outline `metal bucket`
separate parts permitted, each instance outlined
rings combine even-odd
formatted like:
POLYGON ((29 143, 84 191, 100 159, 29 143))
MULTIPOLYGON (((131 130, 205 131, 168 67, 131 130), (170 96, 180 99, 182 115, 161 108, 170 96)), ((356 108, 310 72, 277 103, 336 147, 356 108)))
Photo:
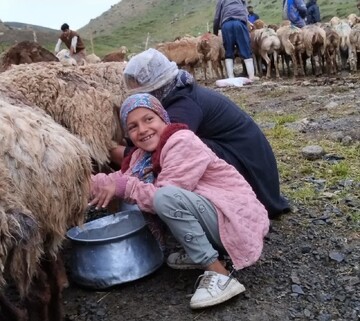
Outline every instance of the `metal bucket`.
POLYGON ((80 285, 96 289, 102 289, 138 279, 150 274, 156 270, 162 265, 164 257, 160 247, 148 228, 141 212, 136 210, 129 210, 103 217, 87 223, 80 227, 74 227, 67 232, 67 236, 72 242, 71 265, 70 267, 72 279, 80 285))

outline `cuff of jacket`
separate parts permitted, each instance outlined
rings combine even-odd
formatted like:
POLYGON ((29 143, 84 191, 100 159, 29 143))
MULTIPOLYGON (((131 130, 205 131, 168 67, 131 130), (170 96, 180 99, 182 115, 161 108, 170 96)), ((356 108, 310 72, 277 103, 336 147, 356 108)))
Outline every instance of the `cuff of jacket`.
POLYGON ((126 186, 128 179, 126 177, 122 177, 118 179, 116 179, 115 184, 115 196, 119 198, 124 198, 126 186))

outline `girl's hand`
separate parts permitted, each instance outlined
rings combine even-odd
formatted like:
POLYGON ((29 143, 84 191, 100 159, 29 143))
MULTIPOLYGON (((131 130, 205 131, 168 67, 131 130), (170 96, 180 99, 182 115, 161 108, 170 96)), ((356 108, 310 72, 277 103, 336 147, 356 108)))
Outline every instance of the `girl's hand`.
POLYGON ((114 181, 113 180, 109 180, 104 184, 98 184, 95 188, 94 184, 92 184, 91 189, 92 200, 90 201, 89 206, 93 206, 95 205, 97 210, 99 207, 106 208, 111 200, 115 195, 116 189, 116 185, 114 181))

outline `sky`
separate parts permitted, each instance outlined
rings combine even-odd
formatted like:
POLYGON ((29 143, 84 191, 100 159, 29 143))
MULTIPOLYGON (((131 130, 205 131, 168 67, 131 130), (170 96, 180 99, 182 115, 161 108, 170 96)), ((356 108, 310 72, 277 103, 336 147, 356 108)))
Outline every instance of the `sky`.
POLYGON ((59 30, 62 24, 67 22, 72 30, 76 30, 88 24, 90 20, 97 17, 106 11, 110 9, 112 5, 119 3, 121 0, 43 0, 0 0, 0 20, 4 22, 18 22, 32 24, 59 30))

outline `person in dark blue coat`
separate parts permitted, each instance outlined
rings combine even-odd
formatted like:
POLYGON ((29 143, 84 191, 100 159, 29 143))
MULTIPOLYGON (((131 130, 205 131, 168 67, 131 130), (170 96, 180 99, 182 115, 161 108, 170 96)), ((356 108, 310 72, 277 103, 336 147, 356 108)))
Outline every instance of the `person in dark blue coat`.
POLYGON ((306 24, 313 24, 319 22, 320 22, 320 12, 319 7, 317 3, 317 0, 309 0, 306 5, 307 9, 306 24))
POLYGON ((129 94, 147 92, 159 99, 169 115, 171 122, 178 123, 184 123, 211 149, 220 157, 236 168, 245 178, 252 187, 258 198, 266 208, 271 219, 279 215, 290 211, 288 202, 280 194, 279 179, 276 161, 271 147, 265 136, 252 118, 227 97, 213 90, 197 84, 189 73, 183 70, 179 70, 175 62, 170 62, 161 52, 151 48, 135 56, 128 62, 124 71, 124 79, 129 94))
POLYGON ((248 20, 250 23, 254 23, 255 21, 259 19, 259 15, 255 13, 254 14, 253 8, 252 6, 248 6, 247 8, 248 12, 248 20))

